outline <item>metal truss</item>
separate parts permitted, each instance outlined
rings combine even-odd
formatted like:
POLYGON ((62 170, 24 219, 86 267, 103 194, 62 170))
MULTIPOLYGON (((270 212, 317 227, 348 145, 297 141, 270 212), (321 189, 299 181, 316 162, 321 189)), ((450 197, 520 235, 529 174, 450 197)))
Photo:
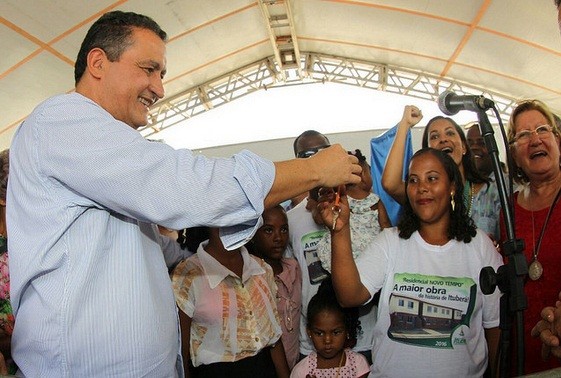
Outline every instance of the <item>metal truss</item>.
POLYGON ((274 52, 275 61, 280 70, 281 74, 284 79, 288 69, 295 68, 299 76, 302 77, 302 73, 299 63, 301 59, 290 2, 289 0, 258 0, 258 4, 265 20, 272 48, 274 52))
POLYGON ((139 130, 144 137, 157 138, 157 132, 173 126, 179 126, 188 119, 256 91, 279 86, 330 82, 357 86, 369 89, 389 92, 437 102, 440 94, 447 90, 451 90, 458 94, 482 95, 494 101, 502 121, 506 124, 516 103, 516 99, 484 88, 452 79, 410 69, 372 62, 360 61, 348 58, 309 53, 301 53, 300 66, 291 68, 279 67, 274 55, 187 90, 156 104, 151 108, 148 125, 139 130))

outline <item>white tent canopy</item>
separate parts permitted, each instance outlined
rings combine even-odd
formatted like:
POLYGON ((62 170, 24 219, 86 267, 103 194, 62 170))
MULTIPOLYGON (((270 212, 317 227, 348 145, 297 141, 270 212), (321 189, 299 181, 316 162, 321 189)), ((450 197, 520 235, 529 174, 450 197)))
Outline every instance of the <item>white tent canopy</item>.
MULTIPOLYGON (((104 12, 112 10, 136 11, 153 17, 168 34, 168 73, 165 79, 166 98, 154 106, 151 125, 141 132, 150 138, 159 139, 165 129, 188 128, 190 118, 253 92, 287 84, 333 82, 360 86, 366 89, 403 94, 433 101, 446 88, 462 93, 484 94, 495 100, 505 118, 516 99, 539 97, 559 113, 561 109, 561 39, 557 28, 556 11, 552 0, 515 1, 503 0, 362 0, 259 0, 165 1, 130 0, 110 1, 2 0, 0 4, 0 42, 4 55, 0 61, 0 100, 5 105, 0 111, 0 148, 9 146, 14 130, 37 104, 49 96, 74 90, 73 66, 79 46, 89 26, 104 12)), ((250 133, 257 127, 267 129, 267 121, 259 124, 232 124, 241 133, 250 133)), ((278 104, 283 111, 270 116, 290 119, 291 109, 278 104)))

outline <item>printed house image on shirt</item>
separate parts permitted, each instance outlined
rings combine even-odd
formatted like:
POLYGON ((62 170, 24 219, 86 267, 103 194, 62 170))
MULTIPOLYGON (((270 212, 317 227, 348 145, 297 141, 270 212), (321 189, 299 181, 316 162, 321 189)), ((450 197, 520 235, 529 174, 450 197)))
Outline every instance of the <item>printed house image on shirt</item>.
POLYGON ((451 347, 450 337, 456 327, 464 323, 464 314, 462 310, 406 296, 396 295, 395 293, 390 296, 389 306, 391 323, 388 332, 389 337, 397 341, 415 344, 420 344, 430 346, 451 347))

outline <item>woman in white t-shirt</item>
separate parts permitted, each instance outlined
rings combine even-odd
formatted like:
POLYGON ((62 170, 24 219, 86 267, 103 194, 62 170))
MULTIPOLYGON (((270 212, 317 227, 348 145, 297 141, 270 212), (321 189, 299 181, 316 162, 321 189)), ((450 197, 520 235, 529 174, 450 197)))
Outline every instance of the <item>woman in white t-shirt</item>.
MULTIPOLYGON (((493 368, 498 344, 499 330, 499 292, 485 297, 478 286, 480 270, 486 266, 499 267, 503 261, 485 232, 477 230, 462 199, 463 185, 458 167, 448 155, 436 149, 424 148, 416 153, 412 158, 406 183, 406 201, 398 227, 385 229, 355 262, 351 249, 348 200, 342 195, 335 230, 331 230, 332 250, 332 279, 339 303, 348 307, 361 305, 371 300, 375 293, 381 290, 377 323, 374 331, 373 362, 370 376, 404 377, 429 375, 433 377, 468 376, 483 376, 489 362, 493 368)), ((325 224, 331 229, 333 218, 333 195, 322 197, 318 206, 325 224)))

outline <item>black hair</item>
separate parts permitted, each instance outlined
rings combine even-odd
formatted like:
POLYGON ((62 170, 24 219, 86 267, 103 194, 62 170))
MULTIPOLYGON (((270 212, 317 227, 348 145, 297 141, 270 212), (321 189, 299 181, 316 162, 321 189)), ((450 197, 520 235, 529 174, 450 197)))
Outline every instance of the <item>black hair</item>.
POLYGON ((366 163, 368 165, 366 157, 363 155, 360 149, 356 149, 353 151, 348 151, 348 154, 355 156, 358 160, 361 165, 366 163))
POLYGON ((429 147, 429 129, 432 124, 433 123, 439 120, 446 120, 452 124, 459 135, 466 150, 466 153, 462 157, 462 164, 464 171, 465 179, 473 183, 485 183, 489 184, 489 180, 478 171, 475 165, 473 155, 469 146, 463 129, 450 117, 436 116, 428 122, 423 132, 422 141, 422 148, 426 148, 429 147))
POLYGON ((199 226, 180 230, 178 232, 178 236, 177 241, 182 249, 195 253, 199 247, 200 243, 210 238, 210 228, 206 226, 199 226))
POLYGON ((331 311, 340 313, 343 317, 350 344, 345 346, 352 348, 356 343, 357 336, 362 330, 360 324, 358 307, 343 308, 336 299, 336 295, 332 284, 331 277, 323 280, 317 292, 310 300, 308 305, 306 317, 307 321, 307 327, 309 330, 316 316, 323 311, 331 311))
POLYGON ((319 136, 324 137, 328 144, 330 144, 330 142, 328 138, 323 134, 315 130, 306 130, 297 137, 295 139, 293 143, 294 156, 296 157, 298 152, 297 149, 297 144, 300 139, 300 138, 305 137, 319 136))
POLYGON ((9 149, 6 149, 0 152, 0 199, 6 202, 7 187, 8 183, 9 167, 9 149))
POLYGON ((559 8, 560 4, 561 4, 561 0, 554 0, 554 3, 557 8, 559 8))
MULTIPOLYGON (((476 234, 476 227, 472 219, 469 215, 463 197, 463 191, 464 187, 459 169, 452 158, 448 154, 433 148, 425 147, 415 153, 411 158, 411 162, 415 159, 426 154, 430 154, 436 157, 443 166, 448 178, 455 186, 454 198, 455 206, 454 210, 451 210, 450 221, 447 238, 469 243, 476 234)), ((420 229, 420 221, 418 217, 414 212, 408 198, 403 206, 399 222, 398 221, 399 236, 404 239, 408 239, 416 231, 420 229)), ((408 179, 406 179, 405 184, 407 193, 408 179)))
MULTIPOLYGON (((254 241, 255 236, 256 238, 256 233, 252 238, 245 246, 250 254, 263 258, 263 256, 260 251, 258 251, 256 247, 254 241)), ((280 210, 287 220, 286 209, 280 204, 278 204, 268 209, 264 209, 262 216, 264 220, 265 212, 270 211, 277 209, 280 210)))
POLYGON ((163 41, 167 41, 167 35, 155 21, 149 17, 132 12, 113 11, 104 14, 89 29, 82 43, 76 60, 74 76, 76 86, 86 70, 87 62, 87 56, 92 49, 99 48, 103 50, 106 54, 108 59, 112 62, 118 61, 123 53, 133 42, 130 37, 133 32, 133 27, 150 30, 159 36, 163 41))

